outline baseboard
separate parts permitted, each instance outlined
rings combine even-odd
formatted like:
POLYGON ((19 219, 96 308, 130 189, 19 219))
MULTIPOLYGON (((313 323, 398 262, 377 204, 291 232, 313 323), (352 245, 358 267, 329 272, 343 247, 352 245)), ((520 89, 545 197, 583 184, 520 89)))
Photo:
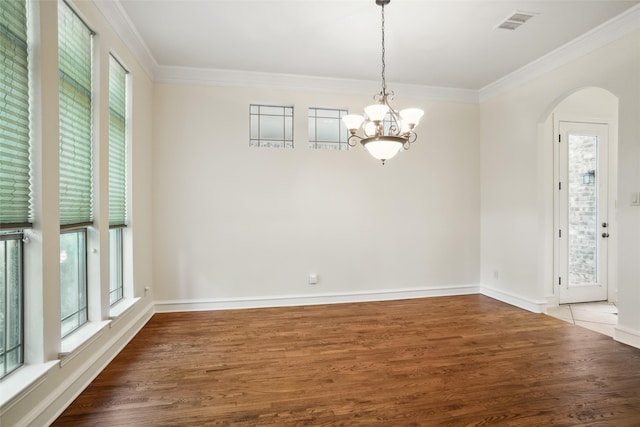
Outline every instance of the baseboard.
POLYGON ((621 326, 616 326, 614 333, 614 340, 633 347, 640 349, 640 330, 637 330, 621 326))
POLYGON ((101 347, 100 351, 96 352, 96 357, 87 361, 63 382, 50 394, 50 398, 39 402, 30 413, 35 414, 32 420, 25 420, 24 425, 31 425, 36 417, 47 412, 52 414, 44 425, 50 425, 105 368, 122 350, 133 337, 137 334, 153 315, 153 305, 150 305, 147 309, 143 310, 132 319, 122 329, 122 333, 113 336, 101 347), (101 357, 107 354, 110 355, 99 363, 101 357), (67 393, 73 389, 71 396, 67 393), (82 379, 87 372, 91 373, 82 379))
POLYGON ((199 311, 212 310, 237 309, 311 305, 362 302, 393 300, 443 296, 477 294, 480 288, 476 285, 457 285, 425 288, 342 293, 299 295, 268 297, 239 298, 219 299, 191 300, 155 301, 155 312, 199 311))
POLYGON ((507 292, 483 285, 480 285, 480 293, 484 295, 531 312, 538 313, 546 313, 548 302, 545 300, 533 300, 529 298, 507 292))

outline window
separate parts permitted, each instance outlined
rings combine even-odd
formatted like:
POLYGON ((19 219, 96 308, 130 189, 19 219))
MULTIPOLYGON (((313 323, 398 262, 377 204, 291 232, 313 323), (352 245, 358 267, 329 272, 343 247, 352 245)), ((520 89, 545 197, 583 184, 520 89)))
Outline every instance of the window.
POLYGON ((112 305, 119 301, 124 297, 123 288, 123 252, 122 247, 123 243, 122 234, 122 228, 114 228, 110 230, 110 276, 109 299, 110 305, 112 305))
POLYGON ((65 336, 87 322, 87 258, 86 254, 87 226, 92 224, 93 218, 92 87, 92 33, 84 23, 69 7, 66 3, 59 2, 58 30, 60 121, 60 215, 61 232, 60 243, 61 295, 61 333, 65 336))
POLYGON ((74 230, 62 233, 60 239, 60 262, 61 284, 61 332, 63 337, 74 331, 88 321, 87 286, 86 260, 87 256, 86 245, 86 229, 74 230))
POLYGON ((15 370, 23 364, 23 296, 22 233, 2 233, 0 237, 0 378, 15 370))
POLYGON ((348 131, 341 118, 348 114, 348 110, 321 108, 309 108, 308 112, 309 134, 309 147, 314 149, 337 150, 348 150, 349 146, 347 142, 348 138, 348 131))
POLYGON ((22 230, 31 227, 32 218, 31 165, 29 130, 30 126, 28 54, 27 35, 27 10, 25 1, 2 1, 0 5, 0 74, 0 379, 21 366, 24 361, 23 310, 23 255, 22 230))
POLYGON ((127 209, 127 103, 126 85, 127 77, 127 72, 114 57, 110 55, 109 93, 110 118, 109 137, 109 209, 110 241, 110 306, 123 298, 123 236, 122 227, 126 227, 127 209))
POLYGON ((293 106, 277 106, 257 105, 251 104, 250 109, 250 147, 257 147, 293 148, 293 106))

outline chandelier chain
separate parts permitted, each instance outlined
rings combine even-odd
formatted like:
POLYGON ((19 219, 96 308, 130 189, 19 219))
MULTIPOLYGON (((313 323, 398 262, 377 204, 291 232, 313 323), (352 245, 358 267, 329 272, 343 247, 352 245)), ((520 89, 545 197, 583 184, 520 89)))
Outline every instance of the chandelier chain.
POLYGON ((382 11, 381 15, 382 43, 382 51, 381 49, 382 55, 382 93, 383 97, 386 96, 386 87, 385 70, 386 66, 385 59, 385 23, 384 4, 381 5, 382 11))

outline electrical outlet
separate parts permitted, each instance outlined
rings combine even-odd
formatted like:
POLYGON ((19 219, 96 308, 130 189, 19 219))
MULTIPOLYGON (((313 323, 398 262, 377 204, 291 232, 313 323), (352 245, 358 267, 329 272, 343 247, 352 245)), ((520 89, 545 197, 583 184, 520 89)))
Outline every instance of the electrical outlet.
POLYGON ((308 282, 310 285, 314 285, 318 283, 318 275, 316 274, 309 274, 308 282))
POLYGON ((498 270, 494 270, 493 275, 495 280, 499 280, 499 272, 498 270))

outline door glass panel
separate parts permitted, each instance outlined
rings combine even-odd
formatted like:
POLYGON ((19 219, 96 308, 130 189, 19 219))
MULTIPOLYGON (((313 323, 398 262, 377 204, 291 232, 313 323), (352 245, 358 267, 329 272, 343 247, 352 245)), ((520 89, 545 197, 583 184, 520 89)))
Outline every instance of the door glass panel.
POLYGON ((568 238, 569 286, 593 285, 598 282, 598 214, 597 209, 598 187, 597 183, 598 179, 597 163, 598 137, 591 135, 581 135, 569 134, 568 143, 568 180, 569 184, 568 193, 568 224, 569 234, 568 238))

